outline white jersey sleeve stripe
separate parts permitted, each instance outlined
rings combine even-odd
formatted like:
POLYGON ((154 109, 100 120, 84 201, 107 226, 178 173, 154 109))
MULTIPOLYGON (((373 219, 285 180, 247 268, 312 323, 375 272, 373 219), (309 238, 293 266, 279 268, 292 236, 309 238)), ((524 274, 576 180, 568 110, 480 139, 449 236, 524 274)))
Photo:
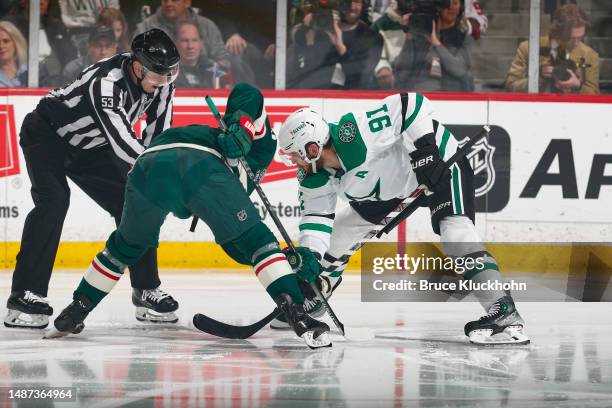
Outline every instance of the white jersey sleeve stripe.
POLYGON ((101 107, 102 88, 108 93, 108 88, 101 85, 101 81, 92 81, 89 90, 89 95, 93 109, 108 141, 116 155, 122 160, 133 165, 139 154, 144 151, 144 147, 138 143, 131 127, 126 127, 125 122, 126 113, 120 105, 116 97, 113 99, 112 106, 118 105, 117 109, 101 107))

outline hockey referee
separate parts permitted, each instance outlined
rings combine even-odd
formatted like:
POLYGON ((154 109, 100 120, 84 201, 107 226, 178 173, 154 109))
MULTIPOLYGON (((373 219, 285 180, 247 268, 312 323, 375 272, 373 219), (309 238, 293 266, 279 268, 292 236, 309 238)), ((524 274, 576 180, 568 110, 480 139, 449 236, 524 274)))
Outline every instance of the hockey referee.
MULTIPOLYGON (((161 30, 153 29, 134 37, 130 52, 116 55, 98 62, 84 69, 74 82, 52 91, 38 103, 36 109, 25 117, 20 131, 20 142, 32 186, 31 190, 34 206, 26 218, 12 283, 11 294, 7 303, 8 314, 4 321, 6 327, 45 328, 53 310, 45 299, 70 198, 70 191, 67 181, 67 176, 119 223, 122 212, 127 172, 152 139, 171 126, 172 114, 172 100, 175 88, 173 82, 178 75, 180 58, 174 42, 161 30), (139 139, 132 126, 146 113, 146 127, 139 139)), ((177 322, 175 312, 179 303, 161 289, 157 266, 156 252, 153 248, 147 252, 129 271, 133 289, 132 300, 136 308, 136 319, 141 320, 177 322)))

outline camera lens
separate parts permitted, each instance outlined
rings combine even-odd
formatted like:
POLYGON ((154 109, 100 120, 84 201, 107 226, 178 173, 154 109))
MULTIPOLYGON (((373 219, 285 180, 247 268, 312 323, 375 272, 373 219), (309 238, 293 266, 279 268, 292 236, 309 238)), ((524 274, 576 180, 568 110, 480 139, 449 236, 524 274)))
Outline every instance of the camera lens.
POLYGON ((552 75, 555 80, 561 81, 565 81, 569 80, 571 76, 566 65, 562 64, 555 64, 553 68, 552 75))

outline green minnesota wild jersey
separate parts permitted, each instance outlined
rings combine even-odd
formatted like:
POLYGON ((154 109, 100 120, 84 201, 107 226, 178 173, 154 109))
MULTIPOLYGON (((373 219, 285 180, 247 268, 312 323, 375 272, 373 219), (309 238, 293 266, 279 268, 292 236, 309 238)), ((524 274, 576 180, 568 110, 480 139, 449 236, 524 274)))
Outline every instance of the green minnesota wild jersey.
MULTIPOLYGON (((323 254, 329 248, 329 244, 337 199, 348 201, 384 201, 396 198, 407 198, 419 185, 411 167, 409 153, 415 150, 414 142, 421 137, 434 132, 434 121, 432 103, 423 95, 415 93, 394 94, 382 100, 370 110, 362 112, 350 112, 342 116, 338 123, 329 124, 331 142, 340 160, 342 169, 323 169, 308 175, 301 171, 297 174, 300 182, 299 196, 302 212, 299 228, 299 243, 323 254)), ((457 147, 457 141, 445 127, 439 124, 435 130, 437 143, 443 159, 447 159, 457 147)))
MULTIPOLYGON (((255 129, 254 140, 251 148, 245 158, 259 181, 263 177, 267 168, 274 157, 277 141, 273 134, 265 111, 263 95, 256 87, 243 83, 235 85, 228 99, 225 115, 226 121, 237 111, 241 111, 252 119, 255 129)), ((156 137, 144 153, 174 148, 188 148, 197 151, 203 151, 221 158, 222 154, 217 142, 220 129, 204 125, 191 125, 187 126, 168 129, 156 137)), ((242 168, 234 168, 249 194, 253 190, 253 186, 242 168)))

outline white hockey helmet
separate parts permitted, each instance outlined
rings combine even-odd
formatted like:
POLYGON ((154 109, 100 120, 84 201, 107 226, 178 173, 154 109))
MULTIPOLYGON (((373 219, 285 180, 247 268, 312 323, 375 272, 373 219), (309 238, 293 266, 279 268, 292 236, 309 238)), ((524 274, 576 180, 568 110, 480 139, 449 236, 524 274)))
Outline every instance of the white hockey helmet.
POLYGON ((279 154, 282 160, 288 165, 293 165, 289 157, 294 153, 299 156, 299 158, 308 163, 312 163, 314 172, 316 170, 314 162, 319 159, 324 146, 328 141, 330 137, 328 124, 324 119, 321 114, 309 108, 302 108, 291 114, 286 120, 282 126, 278 135, 279 149, 279 154), (313 143, 319 146, 319 154, 315 157, 308 157, 307 147, 313 143))

